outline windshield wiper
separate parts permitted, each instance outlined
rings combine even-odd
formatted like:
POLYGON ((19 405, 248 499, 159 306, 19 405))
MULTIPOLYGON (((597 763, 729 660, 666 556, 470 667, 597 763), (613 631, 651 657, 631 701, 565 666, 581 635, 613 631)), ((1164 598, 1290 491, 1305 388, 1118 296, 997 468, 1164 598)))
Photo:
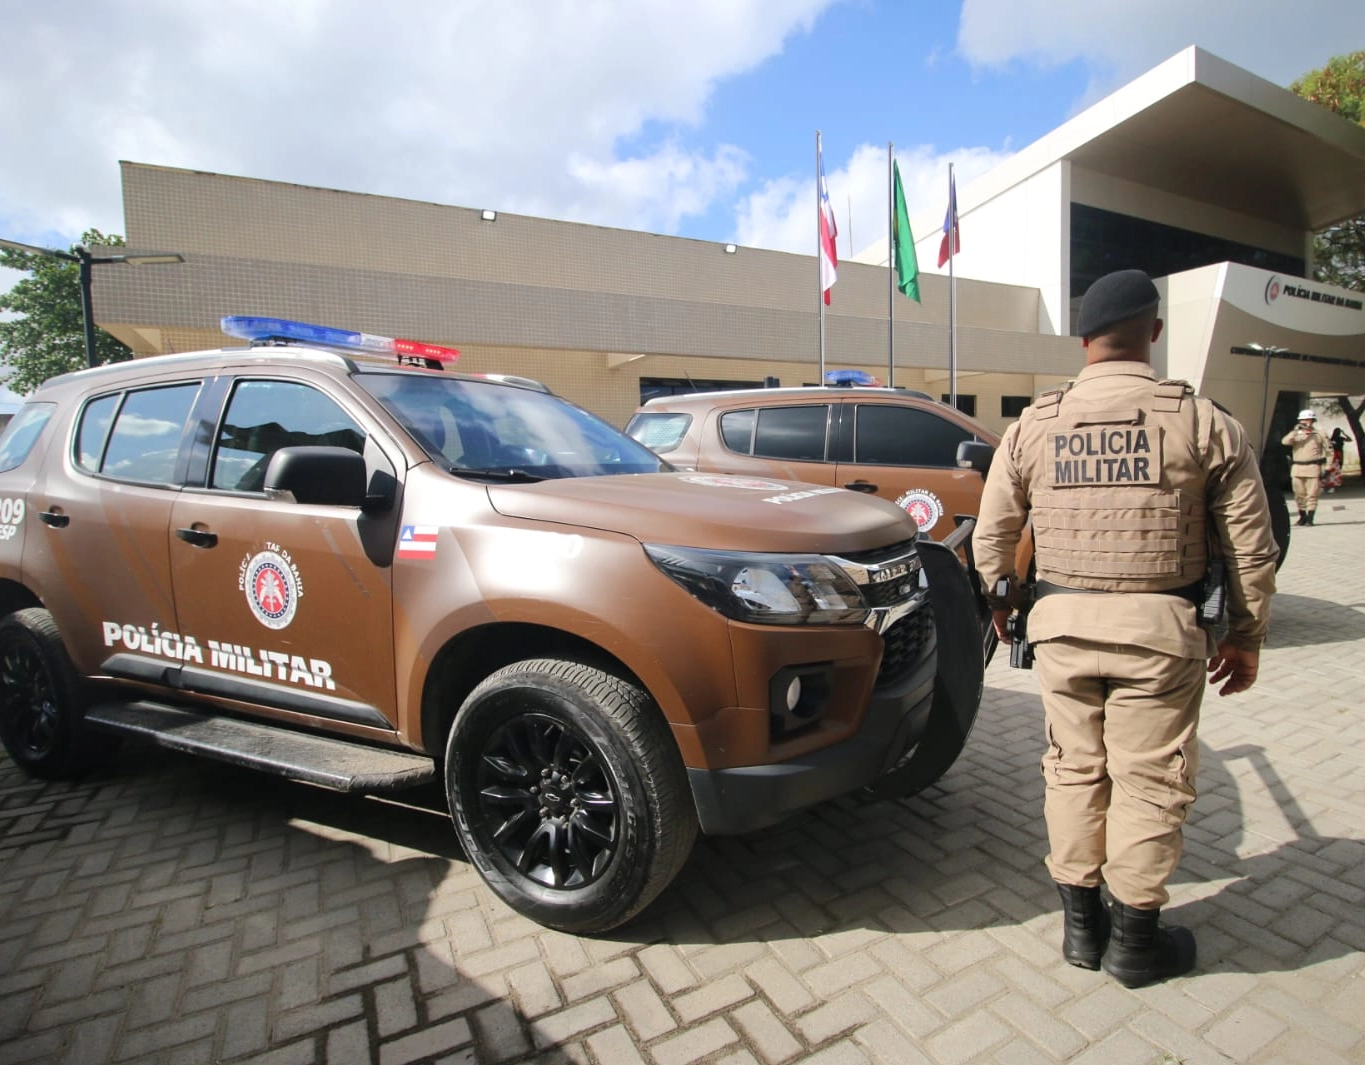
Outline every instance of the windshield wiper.
POLYGON ((485 478, 513 483, 537 483, 547 478, 531 473, 523 469, 505 467, 497 468, 483 468, 451 467, 449 471, 458 476, 474 478, 485 478))

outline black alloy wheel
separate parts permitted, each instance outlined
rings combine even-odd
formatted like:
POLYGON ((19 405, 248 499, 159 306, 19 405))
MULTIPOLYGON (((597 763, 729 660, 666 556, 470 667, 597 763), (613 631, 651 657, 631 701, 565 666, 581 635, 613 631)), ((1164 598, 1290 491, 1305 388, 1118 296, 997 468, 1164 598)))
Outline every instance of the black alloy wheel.
POLYGON ((616 853, 621 812, 617 790, 599 755, 583 735, 568 724, 546 714, 528 713, 513 718, 490 737, 479 763, 474 831, 493 839, 503 856, 523 875, 549 888, 579 889, 599 879, 616 853))
POLYGON ((679 750, 658 706, 636 682, 582 663, 549 658, 514 663, 491 674, 472 691, 455 716, 446 745, 445 778, 450 812, 466 855, 488 885, 514 909, 547 927, 580 934, 602 932, 624 923, 650 903, 674 878, 690 852, 697 830, 696 814, 679 750))
POLYGON ((80 680, 70 660, 51 615, 45 609, 33 608, 16 612, 0 620, 0 740, 15 763, 31 775, 47 779, 60 779, 77 775, 94 761, 81 721, 83 709, 80 680))

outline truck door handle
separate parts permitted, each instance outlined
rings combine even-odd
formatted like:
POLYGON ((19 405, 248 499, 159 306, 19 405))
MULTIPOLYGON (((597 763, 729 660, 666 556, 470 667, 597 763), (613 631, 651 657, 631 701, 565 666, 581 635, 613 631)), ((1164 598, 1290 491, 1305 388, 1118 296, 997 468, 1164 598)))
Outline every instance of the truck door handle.
POLYGON ((175 530, 175 536, 195 547, 207 548, 216 546, 218 538, 216 533, 192 528, 180 528, 175 530))
POLYGON ((845 484, 844 488, 859 492, 875 494, 879 488, 877 484, 861 480, 845 484))
POLYGON ((69 525, 70 516, 53 511, 44 511, 39 513, 39 517, 42 522, 47 525, 54 528, 62 528, 69 525))

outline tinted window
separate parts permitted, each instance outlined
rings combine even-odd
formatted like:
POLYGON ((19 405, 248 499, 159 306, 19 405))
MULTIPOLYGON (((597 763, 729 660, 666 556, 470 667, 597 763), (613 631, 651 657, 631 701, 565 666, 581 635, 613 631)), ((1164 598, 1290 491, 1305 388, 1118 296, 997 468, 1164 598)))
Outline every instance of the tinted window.
POLYGON ((50 403, 31 403, 24 406, 11 420, 0 437, 0 471, 7 471, 20 465, 30 453, 55 409, 55 405, 50 403))
POLYGON ((690 415, 679 413, 642 413, 632 417, 626 429, 627 434, 653 451, 663 453, 677 448, 684 438, 692 419, 690 415))
POLYGON ((239 491, 261 491, 270 459, 279 448, 294 446, 337 446, 363 453, 365 438, 363 430, 331 398, 314 388, 297 382, 257 380, 237 383, 217 440, 209 487, 239 491))
POLYGON ((1001 417, 1017 418, 1031 402, 1031 396, 1001 396, 1001 417))
POLYGON ((126 393, 111 430, 99 471, 108 476, 149 483, 170 484, 174 482, 175 465, 188 416, 199 389, 198 383, 126 393))
POLYGON ((720 431, 723 443, 730 450, 744 454, 751 454, 755 410, 750 409, 727 412, 720 417, 720 431))
POLYGON ((121 393, 98 398, 87 405, 83 414, 77 436, 77 463, 83 468, 92 472, 97 472, 113 417, 122 398, 121 393))
POLYGON ((826 453, 826 434, 829 408, 825 405, 808 405, 780 408, 764 408, 759 410, 753 454, 765 457, 815 461, 823 461, 826 453))
POLYGON ((864 404, 857 407, 855 434, 855 461, 859 463, 933 467, 955 467, 957 446, 961 441, 974 439, 973 434, 935 414, 907 407, 864 404))

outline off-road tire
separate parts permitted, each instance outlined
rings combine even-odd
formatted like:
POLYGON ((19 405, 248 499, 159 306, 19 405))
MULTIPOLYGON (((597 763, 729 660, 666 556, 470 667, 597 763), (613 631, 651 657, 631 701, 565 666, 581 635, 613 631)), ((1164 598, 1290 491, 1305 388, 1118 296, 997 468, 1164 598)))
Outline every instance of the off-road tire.
POLYGON ((0 739, 12 760, 29 775, 45 779, 66 779, 80 775, 99 760, 97 746, 82 723, 85 706, 82 682, 69 657, 51 614, 43 608, 29 608, 11 614, 0 620, 0 739))
POLYGON ((548 927, 580 934, 606 931, 634 917, 672 881, 688 857, 697 832, 697 821, 682 761, 669 728, 651 698, 635 684, 591 666, 564 660, 540 659, 515 663, 493 673, 472 691, 456 715, 448 739, 445 762, 447 801, 465 853, 491 888, 515 910, 548 927))

